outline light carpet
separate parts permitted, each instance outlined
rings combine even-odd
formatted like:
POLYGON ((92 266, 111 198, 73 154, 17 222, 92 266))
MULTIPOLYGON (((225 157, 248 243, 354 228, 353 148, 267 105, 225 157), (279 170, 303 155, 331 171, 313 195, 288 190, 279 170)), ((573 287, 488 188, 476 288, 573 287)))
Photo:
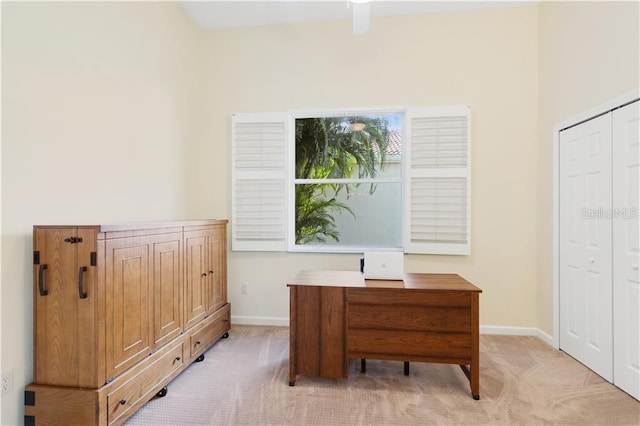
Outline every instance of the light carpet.
POLYGON ((204 362, 193 364, 169 385, 167 396, 150 401, 127 421, 126 426, 151 425, 479 425, 640 425, 640 403, 562 352, 553 349, 535 337, 481 335, 480 401, 472 400, 468 381, 458 366, 441 364, 411 363, 410 376, 403 376, 403 362, 367 360, 367 374, 360 374, 358 360, 351 361, 348 379, 328 379, 299 377, 295 387, 288 386, 289 329, 285 327, 270 327, 233 325, 228 339, 221 340, 207 352, 204 362))

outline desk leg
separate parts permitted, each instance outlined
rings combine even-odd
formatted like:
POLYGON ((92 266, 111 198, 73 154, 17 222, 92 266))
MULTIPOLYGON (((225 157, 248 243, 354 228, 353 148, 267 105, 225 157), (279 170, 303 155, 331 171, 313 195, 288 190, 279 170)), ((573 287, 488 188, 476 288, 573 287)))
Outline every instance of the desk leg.
POLYGON ((470 378, 471 392, 474 400, 480 400, 479 389, 480 370, 479 367, 480 364, 479 359, 479 293, 475 292, 471 294, 471 343, 472 345, 470 371, 470 378))
POLYGON ((297 371, 297 367, 296 363, 297 353, 296 351, 297 343, 297 287, 291 285, 290 290, 290 342, 289 365, 289 386, 294 386, 296 381, 297 371))

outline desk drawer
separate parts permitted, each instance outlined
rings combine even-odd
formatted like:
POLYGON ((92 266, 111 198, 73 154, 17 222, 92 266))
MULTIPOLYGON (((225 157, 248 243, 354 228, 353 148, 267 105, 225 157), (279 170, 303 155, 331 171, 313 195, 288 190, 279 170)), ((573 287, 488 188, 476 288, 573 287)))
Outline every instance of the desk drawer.
POLYGON ((349 358, 395 359, 409 361, 439 362, 468 364, 471 357, 471 337, 469 333, 406 332, 399 332, 388 330, 350 329, 348 335, 348 346, 349 358))
POLYGON ((349 329, 372 329, 408 331, 464 332, 469 333, 471 328, 471 313, 469 308, 438 306, 422 306, 410 305, 406 306, 381 304, 375 305, 351 303, 348 308, 347 320, 349 329))
POLYGON ((184 363, 183 348, 183 344, 181 341, 177 346, 164 354, 150 364, 138 374, 134 376, 112 392, 107 395, 108 417, 108 423, 111 424, 132 410, 137 409, 137 406, 146 403, 151 397, 153 392, 157 392, 160 384, 175 371, 182 367, 184 363))
POLYGON ((371 288, 349 288, 347 291, 347 300, 349 304, 377 304, 409 306, 413 305, 426 306, 471 307, 471 293, 460 291, 449 291, 445 290, 439 291, 416 289, 371 288))

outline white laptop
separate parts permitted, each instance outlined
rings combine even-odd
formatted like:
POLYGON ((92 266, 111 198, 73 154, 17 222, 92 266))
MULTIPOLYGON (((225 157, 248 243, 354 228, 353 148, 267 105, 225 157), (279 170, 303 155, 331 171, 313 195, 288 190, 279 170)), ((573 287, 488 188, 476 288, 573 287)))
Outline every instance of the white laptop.
POLYGON ((395 280, 402 280, 404 277, 404 252, 364 252, 364 279, 395 280))

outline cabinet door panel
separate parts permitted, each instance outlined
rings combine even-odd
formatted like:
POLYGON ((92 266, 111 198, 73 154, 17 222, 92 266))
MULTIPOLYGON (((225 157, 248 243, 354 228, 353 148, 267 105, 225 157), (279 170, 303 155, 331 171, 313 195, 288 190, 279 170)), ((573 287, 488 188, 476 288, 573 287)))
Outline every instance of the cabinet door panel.
POLYGON ((76 236, 77 228, 45 228, 34 230, 34 250, 40 253, 39 264, 34 265, 34 305, 35 337, 34 381, 39 384, 58 385, 73 385, 78 383, 78 371, 67 366, 78 364, 78 335, 75 327, 79 301, 76 283, 78 271, 77 260, 77 245, 64 242, 67 237, 76 236))
POLYGON ((151 248, 149 242, 141 239, 132 238, 107 242, 106 276, 107 300, 107 332, 111 334, 107 339, 107 370, 110 377, 119 374, 145 357, 152 351, 152 340, 151 317, 152 308, 150 270, 150 254, 151 248))
POLYGON ((185 261, 185 306, 186 312, 185 327, 188 328, 200 321, 206 315, 206 287, 207 279, 206 234, 201 232, 190 232, 185 237, 185 246, 186 250, 185 261))
POLYGON ((80 268, 82 268, 82 288, 75 288, 76 297, 78 301, 77 331, 78 341, 78 363, 76 367, 79 375, 78 382, 78 387, 89 388, 95 388, 100 386, 105 382, 104 370, 98 371, 95 366, 98 359, 102 359, 100 349, 104 350, 104 315, 96 315, 98 301, 104 300, 104 296, 100 291, 98 284, 97 242, 95 229, 79 228, 77 235, 83 241, 77 245, 78 267, 76 271, 76 280, 80 279, 80 268), (96 256, 96 265, 91 265, 92 256, 96 256), (80 299, 80 290, 86 297, 80 299))
POLYGON ((214 230, 208 238, 208 250, 209 268, 208 272, 209 278, 208 289, 208 306, 207 313, 211 314, 226 303, 226 240, 223 232, 219 230, 214 230))
POLYGON ((161 241, 153 243, 153 274, 154 316, 154 340, 157 347, 169 341, 181 333, 182 329, 181 290, 181 256, 182 234, 172 234, 167 236, 161 241))

